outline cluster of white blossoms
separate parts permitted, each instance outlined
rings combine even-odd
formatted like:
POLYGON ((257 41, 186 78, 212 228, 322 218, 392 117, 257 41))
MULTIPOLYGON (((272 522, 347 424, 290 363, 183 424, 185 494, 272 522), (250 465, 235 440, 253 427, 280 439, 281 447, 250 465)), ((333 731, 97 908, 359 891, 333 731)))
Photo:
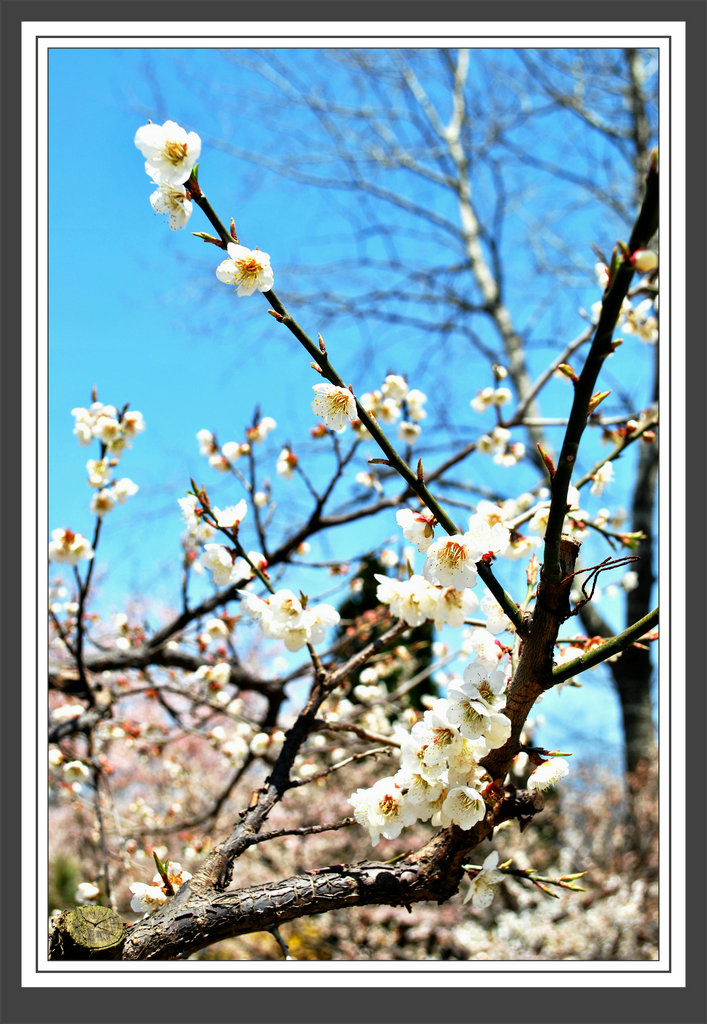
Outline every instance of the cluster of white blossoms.
POLYGON ((207 429, 200 429, 196 435, 200 454, 208 459, 210 467, 224 473, 232 471, 235 463, 244 456, 250 454, 253 444, 260 444, 277 426, 276 420, 269 416, 265 416, 252 426, 245 430, 246 441, 229 441, 219 446, 213 433, 207 429))
MULTIPOLYGON (((453 824, 468 830, 486 815, 483 787, 489 781, 479 763, 489 750, 503 745, 511 733, 511 721, 500 711, 511 672, 510 659, 493 634, 513 627, 491 595, 487 594, 480 604, 489 629, 475 629, 463 649, 472 657, 461 678, 451 678, 445 698, 434 699, 422 718, 400 734, 400 769, 396 774, 376 782, 371 788, 357 790, 350 799, 358 822, 368 829, 374 847, 382 838, 393 839, 415 821, 430 821, 441 828, 453 824)), ((485 501, 470 518, 467 532, 434 540, 435 517, 426 511, 401 510, 395 515, 403 533, 426 556, 422 574, 414 574, 404 581, 377 574, 379 600, 411 627, 433 620, 437 629, 445 625, 460 627, 480 605, 472 589, 477 581, 477 562, 509 549, 511 532, 502 524, 502 510, 485 501)))
POLYGON ((197 564, 211 572, 214 585, 224 587, 240 581, 248 581, 256 575, 255 569, 264 570, 267 566, 267 561, 262 553, 255 551, 249 551, 246 558, 238 555, 234 549, 219 543, 203 543, 214 537, 218 528, 236 533, 247 512, 246 502, 243 498, 236 504, 222 509, 214 505, 211 511, 215 525, 204 519, 204 511, 194 495, 189 495, 178 500, 187 529, 187 544, 203 544, 203 551, 197 564))
MULTIPOLYGON (((404 377, 394 374, 388 374, 379 389, 360 395, 359 404, 372 418, 385 424, 392 424, 399 421, 398 430, 399 439, 407 444, 414 444, 422 432, 418 423, 428 415, 423 407, 428 397, 418 389, 410 389, 404 377)), ((368 433, 365 426, 358 417, 356 400, 349 389, 328 383, 321 383, 312 387, 316 394, 312 407, 316 415, 322 418, 325 426, 341 434, 350 423, 357 433, 365 437, 368 433)))
MULTIPOLYGON (((134 883, 129 886, 130 890, 133 894, 131 901, 131 909, 136 913, 142 913, 147 916, 155 911, 167 901, 168 897, 166 887, 160 874, 156 873, 153 878, 151 884, 145 883, 134 883)), ((166 874, 174 893, 187 881, 192 877, 191 873, 183 869, 179 862, 167 863, 166 874)))
POLYGON ((376 846, 381 838, 396 839, 403 829, 417 821, 430 821, 435 827, 445 827, 455 824, 465 830, 470 829, 487 814, 482 790, 489 780, 479 762, 490 750, 503 745, 511 734, 511 721, 499 711, 509 676, 510 665, 507 659, 492 656, 493 660, 476 659, 465 668, 463 679, 448 688, 447 697, 434 699, 422 718, 407 732, 400 730, 400 768, 396 774, 379 780, 370 788, 359 788, 350 798, 357 821, 368 830, 372 845, 376 846))
MULTIPOLYGON (((364 393, 360 398, 360 404, 373 418, 382 423, 391 424, 398 422, 398 438, 406 444, 415 444, 421 433, 420 422, 428 415, 423 407, 428 397, 418 389, 411 389, 403 376, 395 374, 388 374, 379 389, 364 393)), ((365 434, 365 426, 357 423, 356 429, 365 434)))
MULTIPOLYGON (((157 188, 149 197, 154 212, 168 215, 171 229, 185 228, 192 212, 193 204, 187 185, 201 153, 201 138, 194 132, 188 132, 174 121, 168 120, 162 126, 150 122, 137 130, 134 143, 146 159, 145 170, 157 188)), ((219 264, 215 274, 220 281, 232 285, 239 296, 252 294, 256 289, 262 292, 269 291, 273 285, 273 274, 268 253, 246 248, 234 241, 226 246, 228 257, 219 264)))
POLYGON ((246 594, 241 603, 242 610, 251 618, 257 621, 266 637, 281 639, 289 651, 299 651, 306 643, 317 644, 325 638, 327 628, 336 625, 339 621, 339 614, 331 605, 323 604, 308 606, 291 591, 283 588, 265 599, 252 594, 246 594))
MULTIPOLYGON (((653 344, 657 342, 659 334, 658 318, 655 314, 657 299, 649 297, 641 300, 635 307, 630 298, 626 297, 622 304, 617 326, 623 334, 635 336, 645 344, 653 344)), ((630 260, 638 272, 652 274, 658 267, 658 255, 650 250, 637 250, 630 260)), ((609 281, 609 269, 604 263, 596 263, 595 268, 596 279, 604 290, 609 281)), ((602 302, 598 301, 591 306, 592 321, 596 323, 601 312, 602 302)), ((648 279, 643 282, 648 285, 648 279)), ((637 288, 641 288, 640 281, 637 288)))
MULTIPOLYGON (((82 447, 98 441, 101 447, 101 458, 88 460, 86 464, 88 484, 94 491, 90 504, 90 511, 99 518, 103 518, 117 504, 122 504, 138 491, 138 486, 128 477, 115 478, 115 470, 124 451, 130 448, 133 439, 146 428, 141 412, 124 410, 121 414, 114 406, 95 401, 88 408, 76 407, 71 412, 75 422, 73 431, 82 447)), ((94 555, 93 547, 83 535, 68 529, 57 529, 52 531, 52 539, 49 545, 49 561, 74 565, 83 560, 91 560, 94 555)))
POLYGON ((513 467, 524 458, 526 450, 525 445, 521 442, 511 442, 511 431, 504 427, 497 426, 489 434, 485 434, 477 441, 477 452, 491 456, 496 464, 506 467, 513 467))
POLYGON ((486 387, 481 391, 470 401, 470 405, 473 410, 478 413, 482 413, 488 408, 494 406, 499 407, 509 402, 512 397, 511 391, 506 387, 486 387))
POLYGON ((146 159, 145 170, 157 188, 150 196, 150 202, 155 212, 168 215, 171 229, 185 228, 192 212, 192 203, 185 186, 200 155, 201 141, 197 133, 187 131, 172 120, 167 120, 162 126, 150 122, 137 130, 134 141, 136 146, 146 159))
POLYGON ((483 509, 470 517, 468 529, 465 533, 434 539, 434 531, 437 521, 431 513, 404 509, 396 512, 396 518, 405 538, 411 541, 426 557, 421 575, 415 574, 403 580, 377 574, 378 585, 377 594, 379 600, 390 607, 391 612, 413 627, 429 620, 439 629, 444 625, 459 627, 479 606, 478 598, 471 592, 477 581, 477 563, 483 558, 488 558, 504 552, 510 544, 510 533, 501 520, 501 510, 489 503, 480 503, 483 509))

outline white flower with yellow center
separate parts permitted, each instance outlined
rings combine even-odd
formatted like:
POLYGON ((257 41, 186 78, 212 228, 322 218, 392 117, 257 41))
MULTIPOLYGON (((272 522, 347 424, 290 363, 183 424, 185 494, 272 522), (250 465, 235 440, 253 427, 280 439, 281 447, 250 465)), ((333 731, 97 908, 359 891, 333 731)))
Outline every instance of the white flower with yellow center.
MULTIPOLYGON (((435 817, 439 819, 439 824, 444 828, 454 823, 464 830, 468 830, 485 816, 486 806, 480 793, 476 790, 467 786, 459 786, 449 790, 440 810, 435 817)), ((437 820, 433 819, 433 824, 437 825, 437 820)))
POLYGON ((135 883, 128 886, 133 894, 130 905, 133 912, 149 914, 153 912, 166 902, 167 897, 160 885, 149 885, 145 883, 135 883))
POLYGON ((477 577, 476 563, 484 552, 478 545, 475 534, 465 533, 442 538, 434 542, 427 551, 427 557, 423 570, 423 576, 429 581, 444 587, 453 587, 461 590, 475 585, 477 577))
POLYGON ((216 276, 222 282, 233 286, 239 296, 248 296, 254 293, 256 289, 261 292, 267 292, 273 287, 274 277, 270 262, 270 255, 257 249, 252 250, 235 243, 229 243, 227 247, 228 258, 219 265, 216 270, 216 276))
POLYGON ((449 761, 454 759, 461 749, 463 744, 463 737, 449 716, 452 704, 449 700, 441 698, 434 701, 431 709, 425 712, 422 722, 413 727, 411 735, 417 734, 421 738, 426 738, 425 748, 423 757, 425 764, 430 765, 444 764, 445 768, 449 761))
POLYGON ((471 695, 460 686, 450 686, 448 692, 451 705, 448 714, 449 719, 459 730, 462 736, 470 740, 477 740, 483 735, 487 728, 489 718, 492 712, 485 702, 475 696, 471 695))
POLYGON ((172 120, 166 120, 162 126, 150 123, 139 128, 135 136, 135 144, 146 159, 145 170, 156 182, 175 185, 181 185, 188 179, 201 151, 201 141, 197 133, 187 131, 172 120))
POLYGON ((377 598, 383 604, 389 605, 392 614, 400 618, 410 626, 417 626, 435 617, 438 593, 435 587, 431 586, 422 576, 414 575, 408 580, 399 580, 376 573, 375 578, 379 583, 377 590, 377 598))
POLYGON ((321 383, 313 386, 316 396, 312 404, 312 408, 315 414, 323 419, 326 426, 339 433, 346 429, 347 423, 355 421, 358 415, 354 395, 346 388, 327 383, 321 383))
POLYGON ((177 230, 185 227, 191 215, 193 206, 191 199, 187 195, 186 189, 183 184, 171 184, 167 182, 158 182, 158 187, 150 196, 150 202, 155 213, 168 215, 171 230, 177 230))
POLYGON ((440 631, 444 625, 449 625, 455 628, 461 627, 467 618, 477 610, 479 602, 473 591, 469 589, 460 590, 449 587, 437 591, 437 600, 434 618, 435 628, 440 631))
POLYGON ((413 823, 417 818, 416 810, 407 801, 399 784, 392 776, 379 780, 369 789, 358 789, 348 800, 353 806, 356 820, 369 830, 372 846, 376 846, 381 838, 393 839, 399 836, 403 828, 413 823))

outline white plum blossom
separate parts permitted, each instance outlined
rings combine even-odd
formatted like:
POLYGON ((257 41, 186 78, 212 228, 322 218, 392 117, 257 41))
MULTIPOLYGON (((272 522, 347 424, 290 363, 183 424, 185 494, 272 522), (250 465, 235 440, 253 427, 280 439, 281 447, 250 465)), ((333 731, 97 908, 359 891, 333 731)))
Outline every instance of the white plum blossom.
POLYGON ((445 770, 444 762, 440 760, 430 765, 425 758, 426 747, 432 740, 429 730, 425 727, 424 718, 422 722, 417 722, 409 734, 403 733, 400 739, 400 760, 401 766, 399 775, 411 779, 418 775, 426 782, 432 785, 440 784, 440 793, 442 785, 441 777, 445 770))
POLYGON ((423 570, 423 576, 431 582, 446 587, 461 589, 474 586, 477 578, 476 564, 484 552, 484 548, 479 546, 476 533, 465 533, 442 538, 436 541, 428 548, 426 561, 423 570))
POLYGON ((403 537, 416 545, 419 552, 426 552, 434 540, 434 528, 437 524, 437 520, 432 514, 408 509, 401 509, 396 512, 396 521, 402 529, 403 537))
POLYGON ((182 512, 183 519, 190 533, 194 533, 198 530, 202 523, 202 510, 197 499, 194 495, 188 495, 185 497, 177 499, 182 512))
POLYGON ((200 558, 200 563, 212 573, 213 582, 217 586, 225 586, 241 577, 234 573, 234 563, 230 550, 223 545, 213 543, 205 545, 204 550, 200 558))
POLYGON ((124 504, 128 497, 132 497, 138 492, 139 488, 130 478, 124 477, 114 482, 112 488, 114 500, 119 504, 124 504))
POLYGON ((475 412, 480 413, 484 412, 487 408, 493 404, 494 394, 495 389, 491 387, 486 387, 481 391, 470 401, 470 405, 475 412))
POLYGON ((234 242, 227 245, 228 258, 221 263, 216 270, 216 276, 222 282, 233 286, 239 296, 251 296, 255 291, 266 292, 272 289, 274 281, 269 254, 256 249, 251 250, 234 242))
POLYGON ((230 632, 229 627, 225 621, 221 618, 210 618, 204 625, 204 633, 208 636, 210 640, 218 640, 227 638, 230 632))
POLYGON ((111 511, 115 504, 115 498, 111 489, 103 488, 92 497, 90 504, 90 511, 98 517, 101 518, 111 511))
POLYGON ((493 711, 477 696, 471 694, 461 686, 449 686, 448 693, 450 708, 448 712, 449 721, 458 728, 462 736, 472 741, 480 738, 488 728, 488 721, 493 711))
POLYGON ((49 749, 48 756, 48 762, 50 767, 57 768, 63 763, 64 757, 62 751, 58 748, 54 747, 49 749))
POLYGON ((521 442, 516 442, 508 445, 505 449, 500 449, 495 452, 493 459, 496 464, 506 467, 510 467, 514 466, 524 458, 526 450, 525 445, 521 442))
POLYGON ((406 393, 405 402, 407 409, 408 419, 417 422, 427 417, 427 413, 422 407, 427 400, 427 396, 421 391, 417 389, 412 389, 406 393))
POLYGON ((496 638, 491 632, 486 629, 480 628, 474 628, 465 639, 463 646, 463 650, 467 653, 472 654, 483 661, 492 664, 496 664, 502 653, 496 638))
POLYGON ((653 307, 653 301, 649 298, 639 303, 635 308, 630 309, 622 326, 622 331, 626 334, 636 335, 643 343, 654 344, 658 339, 658 320, 652 311, 653 307))
POLYGON ((486 620, 486 628, 490 633, 495 634, 514 630, 514 626, 492 594, 487 591, 480 603, 480 610, 486 620))
POLYGON ((411 733, 424 742, 423 762, 429 766, 436 765, 453 759, 462 748, 462 736, 449 716, 453 704, 450 700, 443 698, 438 698, 433 703, 432 707, 426 712, 422 721, 413 726, 411 733))
POLYGON ((407 580, 399 580, 375 573, 375 578, 378 582, 377 595, 379 601, 390 606, 391 613, 400 618, 410 626, 417 626, 434 617, 436 612, 437 596, 436 588, 430 585, 427 580, 418 575, 413 575, 407 580))
POLYGON ((133 912, 138 913, 150 914, 156 910, 167 901, 167 895, 165 894, 161 885, 151 885, 139 882, 129 885, 130 890, 133 894, 130 905, 133 912))
POLYGON ((172 184, 168 182, 156 182, 159 186, 150 196, 150 202, 155 213, 168 215, 170 229, 177 230, 186 227, 192 212, 193 205, 183 184, 172 184))
POLYGON ((553 788, 557 782, 568 774, 569 770, 569 763, 563 758, 555 757, 545 761, 536 768, 530 776, 528 780, 527 787, 529 791, 535 791, 544 792, 553 788))
POLYGON ((233 463, 243 456, 250 454, 250 444, 241 442, 230 441, 225 443, 221 448, 221 454, 229 463, 233 463))
POLYGON ((438 590, 434 618, 435 628, 440 631, 445 624, 457 628, 461 627, 467 618, 477 610, 479 605, 478 599, 474 592, 468 588, 461 590, 450 587, 438 590))
POLYGON ((221 690, 230 682, 231 676, 231 669, 228 662, 221 661, 211 665, 201 665, 194 674, 194 678, 197 682, 203 680, 207 683, 212 690, 221 690))
POLYGON ((201 151, 201 140, 195 132, 188 132, 173 121, 167 119, 162 126, 150 123, 139 128, 135 136, 135 145, 146 159, 145 170, 155 182, 176 185, 182 184, 188 179, 201 151))
POLYGON ((122 417, 121 422, 122 430, 125 437, 132 440, 138 433, 145 431, 145 423, 142 413, 138 411, 126 411, 122 417))
MULTIPOLYGON (((407 790, 406 795, 408 803, 412 805, 433 804, 440 796, 444 788, 444 784, 442 780, 431 781, 418 772, 408 773, 401 769, 394 777, 401 787, 407 790)), ((421 815, 425 812, 420 806, 415 806, 417 814, 419 820, 427 820, 433 813, 431 807, 426 818, 421 815)))
POLYGON ((49 560, 54 562, 75 565, 82 560, 91 560, 94 556, 94 551, 88 540, 82 535, 67 529, 57 529, 52 531, 52 540, 49 545, 49 560))
MULTIPOLYGON (((168 862, 166 866, 166 874, 169 881, 175 891, 180 888, 182 884, 191 879, 192 875, 189 871, 183 869, 181 863, 176 862, 168 862)), ((158 885, 163 882, 162 877, 158 872, 153 877, 152 881, 154 885, 158 885)))
POLYGON ((262 443, 269 433, 276 428, 277 424, 273 417, 265 416, 255 426, 247 429, 246 436, 251 443, 262 443))
POLYGON ((56 723, 70 721, 80 717, 84 713, 85 709, 81 704, 64 704, 52 710, 51 715, 52 721, 56 723))
POLYGON ((299 461, 297 456, 287 446, 281 451, 276 464, 276 473, 286 479, 291 479, 293 475, 294 469, 299 461))
POLYGON ((92 882, 83 882, 78 885, 74 895, 75 900, 79 903, 92 904, 100 897, 101 893, 100 888, 92 882))
POLYGON ((502 713, 496 712, 492 712, 487 721, 486 727, 482 737, 489 751, 495 749, 504 745, 510 737, 512 729, 512 724, 509 718, 502 713))
POLYGON ((66 779, 70 781, 77 781, 82 782, 89 778, 90 774, 89 768, 80 760, 73 760, 75 761, 66 762, 63 767, 63 773, 66 779))
POLYGON ((383 423, 390 424, 394 423, 401 416, 401 408, 399 404, 395 399, 389 397, 383 398, 378 407, 377 416, 383 423))
POLYGON ((471 697, 483 700, 487 707, 492 710, 500 705, 501 697, 505 690, 507 683, 506 671, 498 666, 498 662, 490 663, 478 658, 466 666, 463 673, 463 688, 471 697))
POLYGON ((591 495, 600 496, 603 492, 606 486, 613 480, 614 474, 613 466, 611 462, 607 461, 599 468, 592 478, 591 495))
POLYGON ((89 486, 99 489, 105 486, 110 477, 111 467, 108 459, 104 458, 99 460, 87 460, 86 467, 88 474, 88 480, 89 486))
POLYGON ((405 397, 408 391, 408 385, 406 380, 400 375, 390 374, 386 376, 380 390, 384 396, 398 402, 402 401, 405 397))
POLYGON ((421 433, 421 428, 416 424, 407 420, 402 420, 398 427, 398 438, 405 443, 409 445, 413 445, 418 440, 421 433))
POLYGON ((464 899, 464 903, 471 901, 473 906, 479 909, 484 909, 491 905, 497 885, 502 881, 503 875, 497 868, 499 857, 498 851, 493 850, 485 859, 480 870, 471 881, 464 899))
POLYGON ((480 793, 476 790, 467 786, 459 786, 449 790, 438 813, 439 823, 444 828, 454 823, 464 830, 468 830, 485 816, 486 806, 480 793))
POLYGON ((357 418, 356 402, 352 393, 346 388, 327 383, 321 383, 313 386, 316 396, 312 404, 312 408, 316 415, 322 418, 326 426, 335 431, 341 433, 346 427, 347 423, 352 422, 357 418))
POLYGON ((625 573, 620 582, 620 586, 625 592, 629 592, 637 588, 639 584, 639 580, 638 573, 634 570, 630 570, 625 573))
POLYGON ((408 802, 401 787, 394 777, 379 779, 370 789, 358 789, 350 798, 356 820, 369 831, 372 846, 377 846, 381 838, 394 839, 399 836, 403 828, 414 823, 418 819, 413 805, 408 802))
POLYGON ((368 489, 375 490, 380 493, 382 489, 379 481, 375 475, 366 471, 361 471, 356 474, 355 480, 357 484, 368 489))
POLYGON ((490 522, 488 511, 486 514, 473 514, 469 520, 469 527, 467 535, 473 536, 477 546, 484 555, 496 555, 505 550, 510 540, 510 532, 499 519, 490 522))
POLYGON ((213 508, 214 517, 218 526, 227 529, 237 529, 245 517, 247 512, 246 500, 242 499, 236 505, 227 507, 223 509, 216 507, 213 508))
POLYGON ((196 437, 199 444, 199 451, 201 455, 208 456, 214 452, 215 448, 215 441, 213 433, 206 429, 202 429, 197 432, 196 437))
POLYGON ((339 620, 339 613, 331 606, 325 603, 304 608, 301 601, 290 591, 286 589, 277 592, 265 600, 253 594, 247 594, 243 599, 241 606, 245 614, 257 621, 267 637, 281 639, 289 651, 298 651, 307 643, 318 644, 325 638, 327 628, 337 624, 339 620))

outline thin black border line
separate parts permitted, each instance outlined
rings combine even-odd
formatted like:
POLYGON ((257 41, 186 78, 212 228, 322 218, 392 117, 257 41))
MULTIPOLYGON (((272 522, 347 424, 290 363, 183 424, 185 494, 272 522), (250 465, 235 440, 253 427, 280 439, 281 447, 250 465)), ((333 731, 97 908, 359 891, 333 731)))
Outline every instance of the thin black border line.
MULTIPOLYGON (((642 36, 631 33, 623 33, 619 35, 597 36, 593 35, 589 38, 603 38, 620 40, 627 36, 634 40, 642 38, 667 42, 670 70, 667 83, 668 95, 669 125, 668 164, 670 168, 670 187, 668 191, 669 221, 670 229, 668 233, 670 246, 672 242, 672 190, 673 186, 672 169, 672 98, 673 94, 672 85, 674 69, 672 59, 672 34, 661 35, 647 34, 642 36)), ((40 41, 62 38, 100 39, 123 38, 172 38, 176 39, 185 38, 216 38, 212 36, 153 36, 87 36, 75 35, 59 36, 53 35, 35 35, 35 172, 38 183, 39 163, 39 45, 40 41)), ((93 973, 108 974, 119 974, 148 975, 159 974, 172 975, 180 972, 156 968, 142 971, 116 968, 103 968, 94 972, 71 968, 58 971, 39 967, 39 940, 35 944, 35 970, 38 976, 60 976, 74 974, 80 974, 90 979, 93 973)), ((573 969, 563 971, 550 969, 541 971, 536 969, 504 970, 452 970, 447 968, 436 967, 422 973, 432 976, 439 974, 470 976, 479 975, 483 977, 487 974, 491 977, 498 975, 522 975, 526 974, 555 975, 565 977, 573 975, 573 969)), ((616 975, 636 974, 651 977, 672 974, 672 928, 668 926, 668 967, 654 970, 621 970, 609 971, 599 968, 593 971, 575 972, 588 979, 596 974, 605 973, 612 977, 616 975)), ((290 973, 305 976, 312 974, 328 974, 346 973, 352 976, 387 974, 411 974, 414 970, 390 969, 373 971, 357 968, 345 972, 340 968, 330 971, 315 968, 310 970, 296 968, 288 969, 290 973)), ((37 648, 35 655, 37 686, 35 690, 35 771, 37 779, 35 790, 39 793, 39 773, 37 769, 39 762, 39 655, 39 620, 37 617, 35 632, 37 648)), ((242 972, 231 969, 209 970, 202 968, 187 968, 186 974, 202 974, 211 977, 217 977, 223 974, 268 974, 279 973, 277 969, 249 969, 242 972)), ((669 799, 668 814, 669 823, 668 834, 668 899, 670 924, 672 924, 670 913, 672 906, 672 799, 669 799)), ((36 403, 35 418, 35 484, 38 488, 39 466, 39 425, 38 421, 39 401, 38 375, 35 379, 35 399, 36 403)), ((35 265, 36 281, 39 282, 39 223, 38 196, 39 192, 38 187, 35 192, 35 265)), ((671 759, 672 747, 670 726, 672 719, 672 686, 668 686, 668 777, 670 785, 672 763, 671 759)), ((35 366, 39 367, 39 290, 36 286, 35 295, 35 366)), ((46 94, 45 101, 48 116, 50 95, 50 80, 48 62, 48 56, 52 49, 61 51, 69 48, 45 46, 44 51, 47 56, 46 94)), ((521 38, 526 39, 540 38, 567 39, 580 38, 578 33, 560 36, 540 35, 521 38)), ((419 38, 434 39, 434 36, 395 36, 372 37, 374 38, 415 39, 419 38)), ((36 607, 39 608, 38 561, 34 575, 35 581, 36 607)), ((35 846, 35 863, 36 877, 40 877, 39 872, 39 842, 35 846)), ((668 457, 668 487, 672 486, 672 459, 668 457)), ((35 816, 38 841, 39 835, 39 802, 37 801, 35 816)), ((669 394, 672 380, 672 361, 668 359, 669 394)), ((672 342, 673 310, 670 301, 670 331, 669 336, 672 342)), ((159 50, 182 49, 199 49, 193 46, 182 47, 160 47, 159 50)), ((586 960, 590 964, 616 963, 617 961, 586 960)), ((668 493, 668 504, 672 518, 672 489, 668 493)), ((497 35, 491 36, 474 36, 473 39, 499 39, 497 35)), ((143 47, 129 47, 119 46, 112 49, 128 50, 140 49, 143 47)), ((35 901, 35 929, 39 920, 38 906, 35 901)), ((444 34, 444 38, 453 39, 466 38, 466 36, 450 35, 444 34)), ((672 623, 672 609, 669 603, 669 637, 672 623)), ((668 660, 668 683, 672 683, 671 670, 672 666, 668 660)), ((499 45, 492 49, 516 49, 517 47, 499 45)), ((38 506, 37 504, 35 523, 35 531, 38 535, 38 506)), ((668 293, 672 301, 671 282, 671 275, 669 275, 668 286, 668 293)), ((668 536, 669 555, 672 556, 672 537, 668 536)), ((44 257, 49 271, 49 246, 44 257)), ((287 38, 330 38, 313 36, 296 36, 287 38)), ((255 38, 259 39, 265 37, 259 35, 249 37, 239 36, 238 39, 255 38)), ((305 49, 301 47, 277 47, 285 49, 305 49)), ((49 440, 47 424, 47 435, 45 439, 48 451, 49 440)), ((231 49, 248 49, 248 47, 227 47, 231 49)), ((670 408, 669 423, 672 416, 672 402, 670 408)), ((357 961, 342 961, 342 963, 360 963, 357 961)), ((48 366, 47 368, 47 387, 49 391, 48 366)), ((672 581, 669 576, 668 586, 669 592, 672 581)), ((49 117, 47 116, 47 133, 49 130, 49 117)), ((49 497, 48 481, 47 479, 47 501, 49 497)), ((661 140, 660 120, 658 136, 661 140)), ((49 828, 47 807, 47 834, 49 828)), ((633 961, 647 964, 651 961, 633 961)), ((524 961, 508 961, 515 964, 524 961)), ((47 358, 49 341, 47 337, 47 358)), ((342 35, 331 38, 341 39, 342 35)), ((595 47, 600 50, 607 47, 595 47)), ((669 788, 669 796, 673 793, 669 788)), ((659 934, 659 950, 661 938, 659 934)), ((671 556, 668 561, 672 564, 671 556)), ((659 743, 661 734, 659 729, 659 743)), ((47 304, 47 317, 49 312, 47 304)), ((660 62, 660 50, 658 56, 660 62)))

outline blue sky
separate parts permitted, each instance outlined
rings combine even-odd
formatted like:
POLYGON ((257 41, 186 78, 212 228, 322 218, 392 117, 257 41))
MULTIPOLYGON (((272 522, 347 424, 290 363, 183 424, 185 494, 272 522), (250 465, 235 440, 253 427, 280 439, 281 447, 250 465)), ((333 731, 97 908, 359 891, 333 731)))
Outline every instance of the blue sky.
MULTIPOLYGON (((149 118, 159 122, 168 117, 201 134, 200 182, 224 223, 233 214, 241 241, 271 252, 276 292, 287 305, 293 287, 353 289, 358 255, 381 259, 386 248, 380 238, 351 235, 359 201, 352 194, 307 187, 209 143, 225 137, 239 150, 284 159, 307 150, 313 128, 300 113, 272 101, 266 120, 243 100, 241 117, 225 111, 242 97, 267 99, 269 85, 253 67, 239 67, 211 51, 85 49, 51 51, 49 89, 49 286, 50 308, 49 392, 50 525, 92 533, 84 462, 96 453, 76 444, 70 409, 89 404, 94 385, 101 401, 142 411, 148 428, 121 461, 121 472, 139 484, 140 492, 106 519, 97 564, 101 608, 118 610, 129 595, 144 595, 153 606, 178 601, 180 520, 176 503, 192 477, 208 485, 214 501, 222 506, 241 497, 229 481, 210 470, 198 453, 194 434, 203 427, 216 431, 220 442, 241 439, 256 406, 279 422, 264 451, 275 487, 274 459, 285 441, 306 456, 308 429, 316 423, 310 408, 314 375, 305 352, 267 314, 263 298, 236 299, 213 274, 222 254, 189 234, 209 227, 197 208, 186 231, 170 232, 165 218, 153 215, 148 199, 152 187, 133 141, 136 129, 149 118)), ((386 371, 406 372, 406 358, 422 376, 409 382, 429 393, 430 425, 446 418, 461 437, 487 423, 469 412, 469 399, 490 381, 485 364, 466 361, 430 392, 422 375, 436 354, 423 335, 393 324, 375 329, 340 315, 326 335, 333 364, 361 392, 379 386, 386 371), (361 359, 363 343, 377 357, 361 359)), ((539 180, 534 208, 511 210, 503 241, 509 262, 509 300, 527 323, 534 323, 538 366, 547 358, 555 338, 568 341, 583 328, 576 308, 600 297, 591 276, 569 296, 534 291, 529 250, 512 244, 533 217, 543 221, 548 186, 539 180)), ((590 241, 611 245, 620 226, 598 224, 595 208, 579 206, 565 217, 564 229, 577 239, 587 268, 593 263, 590 241)), ((563 143, 566 123, 548 121, 541 136, 532 136, 532 155, 551 158, 563 143)), ((396 529, 393 515, 389 524, 364 525, 349 531, 347 542, 353 555, 396 529)), ((618 381, 649 376, 645 347, 626 355, 612 372, 618 381)), ((282 501, 279 523, 283 528, 303 510, 304 491, 295 483, 282 501)), ((581 689, 545 700, 542 711, 579 713, 581 689)), ((307 78, 313 53, 289 51, 292 79, 307 78)), ((324 536, 313 548, 317 558, 339 554, 338 540, 324 536)), ((514 490, 506 478, 499 485, 489 459, 478 468, 488 484, 514 490)), ((291 311, 313 337, 319 327, 302 307, 291 311)), ((512 55, 483 56, 511 72, 512 55)), ((478 190, 490 189, 490 169, 479 168, 478 190)), ((329 467, 323 456, 311 468, 315 480, 329 467)), ((319 576, 307 585, 326 591, 332 582, 319 576)), ((486 68, 480 58, 473 71, 481 88, 486 68)), ((559 382, 550 394, 564 401, 569 391, 559 382)), ((562 407, 544 406, 545 415, 562 415, 562 407)), ((536 479, 530 472, 515 493, 536 479)), ((576 171, 587 171, 578 153, 576 171)), ((422 246, 421 260, 434 259, 422 246)))

